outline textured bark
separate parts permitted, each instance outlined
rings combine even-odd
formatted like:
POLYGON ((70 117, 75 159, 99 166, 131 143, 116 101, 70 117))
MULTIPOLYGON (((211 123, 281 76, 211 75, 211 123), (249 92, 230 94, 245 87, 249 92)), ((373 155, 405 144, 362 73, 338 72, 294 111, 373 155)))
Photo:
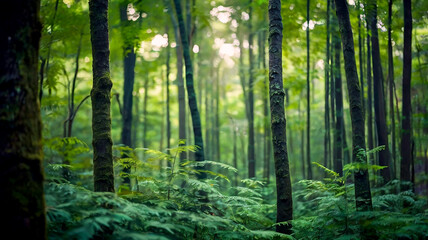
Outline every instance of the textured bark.
MULTIPOLYGON (((290 177, 286 135, 286 122, 284 110, 284 96, 285 94, 283 86, 282 69, 282 41, 283 37, 282 32, 283 29, 281 13, 281 0, 269 0, 269 74, 271 122, 272 134, 272 139, 274 154, 277 194, 277 222, 283 222, 292 220, 293 215, 292 198, 292 191, 290 177)), ((291 222, 276 226, 276 231, 282 233, 291 234, 291 222)))
POLYGON ((311 154, 310 145, 310 114, 310 37, 309 32, 310 10, 310 0, 307 0, 307 24, 306 32, 307 54, 307 133, 306 131, 307 137, 307 145, 306 151, 307 159, 307 172, 308 170, 307 177, 308 179, 312 179, 311 154))
MULTIPOLYGON (((363 164, 367 164, 367 160, 365 154, 366 147, 365 144, 365 132, 364 117, 361 98, 360 88, 358 80, 357 70, 355 58, 354 43, 352 29, 346 0, 335 0, 336 4, 336 14, 338 18, 343 48, 343 53, 344 57, 348 91, 351 114, 352 128, 353 152, 353 162, 359 162, 363 164), (361 151, 364 152, 363 156, 356 155, 361 151)), ((372 209, 371 190, 370 191, 369 177, 367 169, 361 169, 361 170, 354 172, 355 184, 355 194, 357 210, 367 211, 372 209)))
POLYGON ((341 63, 340 53, 341 49, 341 43, 339 37, 339 30, 337 20, 334 16, 333 18, 332 24, 334 29, 333 33, 333 37, 334 59, 334 73, 335 107, 335 112, 336 116, 334 134, 333 155, 334 153, 333 162, 333 168, 341 177, 343 174, 343 129, 343 105, 342 86, 341 63))
POLYGON ((391 137, 392 155, 391 160, 392 158, 392 165, 391 173, 392 171, 392 176, 395 180, 396 172, 396 141, 395 126, 394 103, 394 96, 393 92, 394 80, 394 71, 393 62, 392 43, 391 30, 392 18, 392 6, 393 0, 389 0, 388 3, 388 68, 389 90, 389 103, 391 123, 391 137))
POLYGON ((112 84, 110 77, 109 60, 109 52, 108 19, 108 0, 89 0, 90 26, 93 62, 92 66, 93 74, 93 87, 91 92, 92 108, 92 117, 93 143, 94 154, 93 158, 94 170, 94 190, 98 192, 114 192, 113 158, 112 156, 111 122, 110 107, 111 103, 110 99, 112 84))
POLYGON ((248 121, 248 138, 249 136, 248 145, 248 178, 255 178, 255 148, 254 125, 254 88, 253 68, 254 70, 253 53, 253 36, 254 34, 252 29, 253 11, 252 4, 253 0, 249 0, 249 18, 248 22, 249 40, 248 38, 249 46, 249 66, 248 99, 249 112, 248 121))
POLYGON ((400 180, 405 181, 411 181, 410 166, 412 161, 411 136, 412 131, 411 126, 411 77, 412 67, 411 63, 412 59, 412 44, 411 40, 412 32, 412 25, 411 0, 403 0, 404 12, 404 38, 403 61, 403 84, 402 93, 403 97, 402 108, 402 118, 401 125, 402 123, 401 144, 401 167, 400 180))
POLYGON ((382 177, 385 184, 391 180, 390 162, 391 156, 390 156, 387 132, 386 116, 385 107, 385 102, 383 86, 383 77, 380 54, 377 24, 377 8, 376 1, 370 1, 367 7, 369 12, 368 13, 369 25, 371 33, 372 53, 373 74, 374 86, 374 97, 375 119, 377 131, 378 143, 380 145, 385 145, 385 150, 379 152, 379 164, 382 166, 387 166, 387 168, 380 170, 380 174, 382 177))
MULTIPOLYGON (((324 145, 324 166, 329 168, 330 156, 330 116, 329 99, 330 69, 330 14, 330 0, 327 0, 327 7, 326 22, 327 20, 326 29, 327 35, 326 44, 326 48, 325 81, 325 113, 324 118, 325 122, 324 145)), ((325 176, 327 176, 327 172, 326 174, 325 176)))
MULTIPOLYGON (((205 160, 204 151, 204 144, 202 135, 201 122, 197 102, 196 96, 194 88, 193 77, 193 70, 189 47, 188 40, 185 36, 187 36, 186 31, 184 24, 180 0, 174 0, 176 8, 175 8, 177 15, 180 33, 183 50, 183 56, 185 61, 186 75, 186 87, 188 95, 188 104, 190 109, 192 120, 193 125, 194 141, 196 146, 198 146, 198 149, 195 154, 195 161, 201 161, 205 160)), ((206 174, 200 174, 199 177, 204 178, 206 174)))
POLYGON ((39 18, 39 11, 40 1, 29 0, 3 1, 3 9, 0 15, 0 129, 2 136, 0 140, 0 181, 1 185, 0 192, 0 203, 3 221, 0 228, 3 233, 16 239, 46 239, 46 225, 45 204, 43 192, 43 180, 42 161, 43 157, 42 144, 42 128, 38 95, 38 68, 39 46, 41 31, 41 26, 39 18))

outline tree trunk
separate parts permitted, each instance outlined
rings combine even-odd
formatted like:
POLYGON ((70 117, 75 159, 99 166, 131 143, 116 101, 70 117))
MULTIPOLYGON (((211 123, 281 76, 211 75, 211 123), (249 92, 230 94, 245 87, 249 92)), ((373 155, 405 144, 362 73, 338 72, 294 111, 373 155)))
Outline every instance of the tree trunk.
MULTIPOLYGON (((284 96, 285 94, 283 86, 282 65, 282 31, 283 29, 281 13, 281 0, 269 0, 269 67, 270 97, 272 140, 274 152, 275 169, 277 192, 277 223, 293 220, 292 191, 289 168, 289 164, 287 148, 286 133, 286 122, 284 110, 284 96)), ((292 225, 289 221, 287 224, 276 225, 276 231, 281 233, 290 234, 292 233, 291 229, 292 225)))
MULTIPOLYGON (((333 17, 332 25, 333 31, 333 40, 334 56, 334 82, 335 108, 336 120, 335 120, 333 152, 334 155, 333 160, 333 168, 341 177, 343 174, 343 136, 342 132, 343 130, 343 105, 342 88, 341 65, 341 60, 340 56, 341 48, 341 43, 339 37, 339 31, 338 27, 337 18, 333 17)), ((334 10, 334 4, 333 7, 334 10)))
MULTIPOLYGON (((169 86, 170 82, 169 78, 170 72, 170 59, 171 55, 170 50, 170 46, 169 37, 170 37, 168 29, 166 31, 168 35, 168 45, 166 51, 166 128, 167 134, 166 132, 167 138, 167 149, 171 148, 171 129, 170 110, 170 91, 169 86)), ((170 165, 170 163, 168 160, 168 164, 170 165)))
POLYGON ((248 129, 249 142, 248 143, 248 178, 255 178, 255 147, 254 124, 254 85, 253 72, 254 68, 253 57, 253 37, 254 35, 252 27, 253 16, 252 15, 253 10, 252 6, 253 0, 249 0, 249 18, 248 22, 249 40, 248 38, 249 46, 249 66, 248 101, 249 108, 248 129))
MULTIPOLYGON (((368 89, 367 110, 368 114, 367 121, 368 128, 367 126, 368 132, 368 147, 370 150, 374 148, 373 137, 373 111, 372 102, 373 104, 372 98, 373 94, 372 87, 372 78, 371 59, 371 55, 370 36, 368 32, 367 33, 367 37, 366 41, 367 45, 367 81, 368 89)), ((373 153, 368 156, 368 160, 370 164, 374 163, 373 153)))
POLYGON ((307 26, 306 30, 307 54, 307 133, 307 150, 306 154, 307 156, 307 172, 308 170, 307 177, 308 179, 312 179, 312 172, 310 150, 310 37, 309 32, 310 10, 310 0, 307 0, 307 26))
POLYGON ((326 30, 327 34, 325 35, 327 36, 326 43, 326 48, 325 81, 325 111, 324 118, 325 122, 324 145, 324 166, 328 168, 329 168, 330 150, 330 120, 329 97, 329 92, 330 76, 329 72, 330 66, 330 0, 327 0, 327 12, 326 19, 327 23, 326 30))
MULTIPOLYGON (((365 155, 366 148, 365 143, 365 131, 364 116, 362 106, 360 87, 359 85, 355 57, 354 44, 351 24, 346 0, 335 0, 336 4, 336 13, 338 18, 342 42, 348 91, 349 95, 349 101, 351 113, 352 129, 353 151, 353 162, 356 163, 368 164, 365 155)), ((354 172, 355 184, 356 209, 360 211, 372 210, 371 189, 370 191, 369 177, 367 169, 361 169, 358 171, 354 172)))
POLYGON ((403 60, 403 87, 402 94, 403 98, 402 107, 402 116, 401 151, 401 162, 400 181, 411 181, 410 167, 412 160, 411 136, 412 132, 411 125, 411 88, 412 56, 412 44, 411 40, 412 34, 412 25, 411 0, 403 0, 404 14, 404 37, 403 60))
POLYGON ((149 86, 149 81, 150 81, 149 77, 149 73, 147 72, 145 77, 143 89, 144 89, 143 106, 143 147, 145 148, 149 148, 149 145, 147 135, 148 124, 147 117, 148 96, 149 86))
POLYGON ((114 179, 113 168, 112 147, 111 130, 110 99, 112 84, 110 77, 109 58, 108 17, 108 0, 89 0, 90 22, 93 64, 93 87, 91 92, 92 110, 93 147, 94 151, 93 163, 94 165, 94 190, 97 192, 114 192, 114 179))
POLYGON ((391 158, 389 150, 386 119, 385 104, 383 85, 383 77, 380 54, 377 24, 377 6, 376 1, 372 1, 365 7, 369 10, 368 14, 369 24, 371 32, 372 54, 373 73, 374 87, 374 94, 375 120, 377 129, 378 143, 380 145, 385 145, 385 150, 379 152, 379 164, 382 166, 388 166, 380 171, 380 175, 383 177, 383 182, 386 183, 391 180, 390 161, 391 158))
POLYGON ((360 1, 358 0, 357 3, 357 8, 358 16, 357 14, 358 20, 358 34, 359 54, 359 63, 360 77, 361 97, 363 110, 364 118, 365 120, 365 113, 364 88, 363 61, 363 40, 361 34, 361 20, 360 13, 361 15, 360 5, 360 1))
MULTIPOLYGON (((132 132, 132 112, 133 98, 132 94, 134 85, 135 72, 134 71, 135 67, 136 55, 134 49, 133 40, 127 39, 125 31, 129 30, 128 28, 132 21, 128 21, 127 14, 127 5, 125 2, 121 2, 120 7, 120 14, 121 28, 123 39, 124 37, 123 54, 124 59, 123 62, 123 70, 124 78, 122 118, 122 122, 121 143, 128 147, 133 147, 132 144, 131 134, 132 132)), ((123 179, 124 184, 130 184, 130 179, 126 175, 123 179)), ((127 167, 124 167, 123 172, 130 174, 131 169, 127 167)), ((130 157, 130 153, 126 151, 121 157, 126 158, 130 157)))
POLYGON ((392 44, 391 29, 392 19, 392 6, 393 0, 389 0, 388 3, 388 68, 389 90, 389 100, 391 124, 391 130, 392 134, 391 138, 392 146, 392 164, 391 166, 393 167, 391 171, 392 173, 392 178, 395 179, 396 174, 397 170, 396 165, 396 141, 395 126, 394 103, 394 96, 393 92, 394 80, 394 70, 393 63, 392 44))
POLYGON ((260 34, 262 35, 261 44, 260 49, 261 47, 261 57, 263 73, 265 74, 263 80, 263 103, 264 125, 264 157, 264 174, 263 178, 266 179, 267 183, 270 184, 270 173, 271 151, 272 146, 271 143, 271 130, 269 124, 269 86, 268 79, 265 73, 266 69, 266 36, 267 32, 264 31, 260 34))
POLYGON ((0 139, 0 181, 2 186, 0 190, 0 202, 3 221, 1 227, 2 232, 17 239, 46 239, 46 223, 45 204, 43 192, 43 184, 44 178, 42 168, 43 153, 42 148, 42 126, 40 112, 40 105, 38 97, 38 69, 39 45, 42 27, 39 19, 40 1, 28 1, 19 0, 3 2, 3 10, 0 16, 0 77, 0 131, 2 135, 0 139))
MULTIPOLYGON (((195 161, 201 161, 205 160, 204 151, 204 144, 202 134, 201 122, 198 108, 196 96, 194 88, 193 77, 193 70, 189 47, 188 40, 185 36, 187 36, 186 31, 184 24, 180 0, 174 0, 176 8, 175 8, 177 15, 179 25, 181 40, 183 48, 183 54, 185 62, 186 74, 186 87, 188 95, 188 102, 191 114, 193 126, 194 140, 196 146, 198 146, 198 149, 195 154, 195 161)), ((201 178, 205 178, 205 174, 197 175, 201 178)))

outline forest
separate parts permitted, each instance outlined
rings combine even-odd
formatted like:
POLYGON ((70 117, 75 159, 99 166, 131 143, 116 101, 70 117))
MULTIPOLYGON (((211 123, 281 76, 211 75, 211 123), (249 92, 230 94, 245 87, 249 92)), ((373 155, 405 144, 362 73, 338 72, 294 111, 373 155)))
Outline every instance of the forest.
POLYGON ((152 240, 183 239, 326 239, 428 239, 428 94, 428 14, 428 1, 422 0, 157 0, 3 0, 0 19, 0 205, 2 216, 0 228, 5 239, 152 240))

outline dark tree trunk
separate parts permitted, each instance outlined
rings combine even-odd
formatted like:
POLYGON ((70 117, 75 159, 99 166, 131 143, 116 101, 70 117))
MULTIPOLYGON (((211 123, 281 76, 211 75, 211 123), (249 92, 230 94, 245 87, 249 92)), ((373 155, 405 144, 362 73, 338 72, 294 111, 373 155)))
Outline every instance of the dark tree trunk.
POLYGON ((19 0, 3 2, 3 10, 0 16, 0 131, 2 136, 0 140, 0 181, 1 185, 0 192, 0 200, 2 216, 2 223, 0 228, 3 233, 16 239, 46 239, 46 223, 45 204, 43 192, 43 179, 42 162, 43 158, 42 143, 42 128, 38 95, 38 69, 39 45, 42 27, 39 19, 40 1, 19 0))
MULTIPOLYGON (((181 40, 183 48, 183 54, 185 62, 186 74, 186 87, 188 95, 188 102, 191 114, 193 126, 194 140, 196 146, 198 146, 198 149, 195 154, 195 161, 201 161, 205 160, 204 153, 204 144, 202 134, 201 122, 198 108, 196 96, 194 88, 193 79, 193 70, 189 47, 188 40, 185 36, 187 36, 186 31, 184 24, 180 0, 174 0, 176 8, 175 8, 177 15, 179 25, 181 40)), ((199 177, 204 178, 206 174, 200 174, 199 177)))
POLYGON ((357 2, 357 6, 358 16, 357 14, 358 20, 358 34, 359 54, 359 63, 360 77, 361 97, 363 109, 364 119, 365 117, 365 113, 364 88, 363 61, 363 40, 361 34, 361 20, 360 13, 361 15, 360 5, 360 1, 358 0, 357 2))
POLYGON ((253 58, 253 37, 254 35, 252 27, 253 9, 252 6, 253 0, 249 0, 249 18, 248 22, 249 40, 248 38, 249 46, 249 66, 248 101, 249 110, 248 123, 248 134, 249 138, 248 147, 248 178, 255 178, 255 148, 254 125, 254 87, 253 71, 254 67, 253 58))
MULTIPOLYGON (((272 139, 274 153, 275 169, 277 192, 277 222, 283 222, 292 220, 293 216, 292 192, 289 168, 289 164, 287 148, 286 133, 286 122, 284 110, 284 96, 285 94, 283 86, 282 67, 282 31, 283 29, 281 13, 281 0, 269 0, 269 62, 270 102, 271 117, 272 139)), ((291 229, 292 225, 289 221, 287 224, 276 225, 276 231, 281 233, 290 234, 292 233, 291 229)))
POLYGON ((334 139, 333 148, 334 149, 333 154, 334 154, 333 161, 333 168, 341 177, 343 174, 343 136, 343 106, 342 87, 341 64, 340 51, 341 53, 341 44, 339 36, 339 29, 338 25, 337 18, 333 17, 332 26, 333 24, 333 35, 334 61, 334 76, 335 114, 336 114, 335 119, 334 139))
MULTIPOLYGON (((183 49, 178 23, 174 15, 170 0, 164 0, 165 4, 167 8, 173 25, 175 41, 176 41, 176 54, 177 60, 176 64, 177 72, 178 101, 179 109, 179 140, 186 140, 186 113, 185 94, 186 94, 184 86, 183 73, 183 49)), ((187 153, 183 151, 180 155, 180 159, 182 160, 187 158, 187 153)))
POLYGON ((324 118, 325 122, 324 145, 324 166, 328 168, 329 168, 330 150, 330 116, 329 101, 329 97, 330 71, 329 73, 330 65, 330 0, 327 0, 327 12, 326 19, 327 23, 326 29, 327 34, 326 45, 326 53, 325 76, 325 111, 324 118))
MULTIPOLYGON (((170 73, 170 59, 171 55, 170 50, 170 41, 168 44, 166 51, 166 125, 167 145, 167 149, 171 149, 171 143, 170 145, 171 139, 171 130, 170 111, 170 91, 169 87, 170 83, 169 77, 170 73)), ((168 39, 169 42, 169 33, 168 29, 167 28, 168 39)), ((167 163, 170 164, 170 162, 167 163)))
MULTIPOLYGON (((353 162, 358 162, 363 164, 367 164, 367 160, 365 156, 366 147, 365 144, 365 131, 364 116, 362 106, 360 87, 359 85, 355 57, 354 44, 351 24, 346 0, 335 0, 336 4, 336 13, 338 18, 343 48, 343 52, 345 64, 345 68, 349 97, 349 101, 351 113, 352 129, 353 151, 353 162), (362 158, 361 153, 362 151, 364 153, 362 158)), ((367 211, 372 209, 371 190, 370 191, 369 177, 367 169, 361 169, 358 171, 354 172, 355 184, 355 193, 357 210, 367 211)))
POLYGON ((411 0, 403 0, 404 12, 404 38, 403 61, 403 88, 402 93, 403 97, 402 108, 402 116, 401 151, 401 167, 400 180, 405 181, 411 181, 411 174, 410 167, 412 160, 411 136, 412 132, 411 125, 411 88, 412 56, 412 44, 411 40, 412 34, 412 25, 411 0))
MULTIPOLYGON (((131 138, 132 128, 132 112, 133 98, 132 94, 134 85, 135 72, 134 71, 135 67, 136 55, 134 51, 134 46, 132 40, 126 39, 126 35, 125 31, 128 31, 127 26, 128 28, 132 21, 128 21, 127 16, 127 5, 124 1, 120 5, 120 16, 122 31, 122 35, 125 39, 124 38, 123 54, 124 58, 123 63, 123 68, 124 78, 122 118, 122 122, 121 143, 128 147, 133 147, 131 138)), ((124 183, 130 185, 130 178, 125 175, 123 179, 124 183)), ((126 167, 122 170, 126 173, 130 174, 131 168, 126 167)), ((122 157, 127 158, 130 156, 130 152, 124 152, 122 157)))
POLYGON ((306 151, 307 159, 307 172, 308 170, 307 177, 308 179, 312 179, 311 154, 310 147, 310 37, 309 32, 310 10, 310 0, 307 0, 307 26, 306 30, 307 54, 307 133, 306 131, 307 137, 307 147, 306 151))
POLYGON ((93 64, 92 63, 93 73, 93 87, 91 92, 92 108, 92 122, 94 155, 93 159, 94 169, 94 190, 98 192, 114 192, 114 180, 113 167, 112 148, 111 129, 110 100, 112 84, 110 77, 109 58, 108 17, 108 0, 89 0, 90 23, 91 37, 93 64))
POLYGON ((392 42, 391 32, 392 16, 392 6, 393 0, 389 0, 388 5, 388 68, 389 90, 389 103, 391 123, 391 129, 392 135, 391 134, 392 157, 392 168, 391 170, 392 174, 392 178, 395 179, 397 170, 396 163, 396 141, 395 126, 394 103, 394 93, 393 89, 394 83, 394 69, 393 65, 392 42))
MULTIPOLYGON (((366 41, 367 45, 367 79, 368 91, 367 110, 368 114, 367 121, 368 128, 367 126, 368 132, 368 147, 370 150, 374 148, 373 135, 373 109, 372 102, 373 104, 372 98, 373 94, 372 87, 372 78, 371 59, 371 55, 370 36, 368 32, 366 41)), ((368 157, 369 163, 372 164, 374 159, 372 154, 371 153, 368 157)))
POLYGON ((385 150, 379 152, 379 164, 382 166, 387 166, 387 168, 380 170, 380 174, 383 178, 383 182, 386 183, 391 180, 390 161, 391 158, 389 150, 386 119, 385 104, 384 92, 383 87, 383 77, 380 54, 377 24, 377 6, 376 1, 372 1, 366 7, 368 11, 369 26, 371 31, 372 55, 373 72, 374 88, 374 96, 375 120, 377 129, 378 143, 380 145, 385 145, 385 150))

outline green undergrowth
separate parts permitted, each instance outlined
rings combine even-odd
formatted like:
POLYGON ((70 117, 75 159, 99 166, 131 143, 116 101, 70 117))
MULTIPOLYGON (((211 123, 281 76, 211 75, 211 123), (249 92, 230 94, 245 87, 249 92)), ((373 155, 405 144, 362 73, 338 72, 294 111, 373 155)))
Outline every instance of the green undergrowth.
MULTIPOLYGON (((354 185, 352 183, 352 173, 362 167, 350 164, 344 167, 344 177, 321 166, 329 176, 322 181, 303 180, 293 184, 293 201, 294 207, 293 234, 289 236, 274 232, 276 213, 274 183, 267 185, 262 181, 251 179, 241 180, 237 187, 233 185, 237 170, 229 165, 211 161, 198 162, 190 161, 179 161, 177 157, 183 151, 193 152, 197 149, 193 146, 182 146, 161 152, 147 149, 132 149, 121 146, 115 146, 115 171, 116 193, 97 193, 92 191, 91 156, 89 148, 82 141, 72 138, 64 140, 56 139, 45 142, 45 155, 48 160, 45 169, 47 176, 45 187, 47 210, 49 239, 206 239, 362 239, 362 235, 369 239, 426 239, 428 235, 428 213, 426 209, 426 199, 420 199, 410 191, 398 192, 400 182, 394 180, 380 188, 372 188, 373 204, 373 212, 356 212, 355 207, 354 185), (68 181, 62 178, 63 169, 71 169, 72 176, 68 181), (121 181, 125 176, 131 179, 131 187, 122 185, 121 181), (121 170, 124 166, 132 168, 131 174, 124 174, 121 170), (70 161, 69 166, 61 163, 64 158, 70 161), (206 179, 197 178, 201 173, 206 174, 206 179), (125 150, 128 158, 120 158, 125 150)), ((373 165, 362 166, 372 171, 377 171, 383 167, 373 165)))

